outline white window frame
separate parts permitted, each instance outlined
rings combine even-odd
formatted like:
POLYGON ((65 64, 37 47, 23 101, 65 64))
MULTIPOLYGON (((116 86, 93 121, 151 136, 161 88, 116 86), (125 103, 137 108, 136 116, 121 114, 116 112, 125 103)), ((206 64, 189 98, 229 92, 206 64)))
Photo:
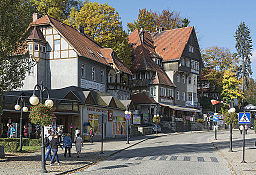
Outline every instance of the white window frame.
POLYGON ((177 93, 176 91, 177 95, 176 99, 179 100, 180 100, 180 92, 178 90, 177 93))
POLYGON ((60 42, 61 43, 60 39, 55 39, 54 41, 54 51, 59 51, 61 50, 60 44, 61 46, 60 42), (56 49, 57 47, 56 48, 57 44, 55 42, 56 42, 59 41, 59 46, 58 50, 56 49))
POLYGON ((191 45, 189 45, 189 51, 190 53, 194 53, 194 47, 191 45))
POLYGON ((192 101, 192 97, 193 93, 192 92, 188 92, 188 98, 187 96, 188 101, 192 101))
POLYGON ((186 76, 184 75, 182 75, 183 84, 186 84, 186 76))
POLYGON ((182 98, 184 102, 185 100, 186 102, 186 92, 183 92, 182 98))

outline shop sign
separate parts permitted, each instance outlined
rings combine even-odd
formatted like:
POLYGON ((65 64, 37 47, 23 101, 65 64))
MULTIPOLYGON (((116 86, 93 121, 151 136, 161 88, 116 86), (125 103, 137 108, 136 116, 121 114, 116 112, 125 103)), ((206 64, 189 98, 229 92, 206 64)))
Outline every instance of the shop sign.
POLYGON ((87 108, 88 111, 92 111, 100 113, 105 113, 108 112, 104 109, 97 108, 91 107, 87 107, 87 108))
POLYGON ((108 121, 113 121, 113 111, 112 110, 108 110, 108 121))
POLYGON ((133 124, 141 124, 141 118, 140 114, 133 114, 133 124))

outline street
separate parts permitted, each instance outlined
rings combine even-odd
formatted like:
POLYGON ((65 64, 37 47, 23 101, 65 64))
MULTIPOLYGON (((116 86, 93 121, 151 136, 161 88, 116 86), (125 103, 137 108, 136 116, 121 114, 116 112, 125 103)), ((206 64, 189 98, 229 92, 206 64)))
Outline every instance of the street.
POLYGON ((174 134, 147 140, 126 150, 116 154, 105 161, 100 162, 97 164, 74 174, 138 174, 175 174, 180 175, 184 174, 197 175, 201 174, 204 175, 210 175, 231 174, 231 172, 227 165, 227 162, 221 157, 213 146, 208 140, 213 137, 213 133, 193 133, 189 132, 182 134, 174 134))

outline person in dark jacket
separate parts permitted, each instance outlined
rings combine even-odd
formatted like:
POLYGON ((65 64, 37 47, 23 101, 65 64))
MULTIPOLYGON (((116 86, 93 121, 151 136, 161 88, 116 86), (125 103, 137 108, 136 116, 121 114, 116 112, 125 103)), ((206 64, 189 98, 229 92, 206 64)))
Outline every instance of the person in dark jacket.
POLYGON ((72 144, 72 140, 69 133, 64 137, 63 142, 63 146, 65 149, 64 157, 66 157, 67 152, 68 150, 69 156, 70 158, 71 156, 71 152, 72 144))
POLYGON ((60 146, 60 143, 59 143, 57 135, 53 135, 53 137, 51 141, 50 140, 50 144, 53 154, 51 161, 51 164, 49 165, 53 165, 55 159, 57 162, 59 166, 60 162, 60 160, 59 162, 57 151, 58 153, 58 146, 60 146))
POLYGON ((46 162, 49 156, 50 160, 52 159, 51 153, 51 149, 50 142, 52 140, 52 136, 50 135, 51 133, 49 129, 48 133, 48 137, 46 134, 45 141, 46 152, 45 156, 45 160, 46 162))

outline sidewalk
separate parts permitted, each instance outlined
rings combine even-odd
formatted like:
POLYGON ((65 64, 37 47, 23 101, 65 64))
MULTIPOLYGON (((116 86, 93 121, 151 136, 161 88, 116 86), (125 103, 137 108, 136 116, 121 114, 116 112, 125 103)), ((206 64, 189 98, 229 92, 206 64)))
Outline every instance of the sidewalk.
POLYGON ((229 143, 230 136, 229 131, 219 131, 217 134, 217 140, 214 140, 214 132, 212 132, 213 134, 212 138, 210 140, 217 149, 220 155, 226 159, 228 166, 232 169, 234 173, 232 174, 251 175, 255 175, 256 173, 256 165, 255 167, 256 159, 256 148, 255 143, 256 139, 256 135, 253 130, 248 129, 248 134, 245 135, 246 142, 245 140, 245 161, 248 163, 241 163, 242 160, 243 136, 241 135, 239 130, 233 130, 233 152, 229 152, 229 147, 230 141, 229 143))
MULTIPOLYGON (((48 159, 46 166, 47 171, 48 171, 47 175, 66 173, 67 172, 78 168, 85 167, 89 165, 108 158, 110 156, 120 151, 128 148, 132 146, 140 143, 148 139, 168 135, 161 133, 157 135, 152 135, 135 137, 130 139, 130 144, 126 144, 126 138, 116 140, 112 140, 104 141, 103 150, 104 154, 100 154, 101 148, 101 142, 97 142, 91 143, 85 142, 79 159, 78 157, 77 159, 74 143, 71 152, 71 157, 64 158, 64 153, 64 149, 63 151, 60 147, 58 153, 61 165, 57 165, 49 166, 50 162, 48 159)), ((12 153, 6 154, 6 159, 1 161, 0 162, 0 174, 9 174, 7 175, 16 174, 22 175, 33 174, 43 174, 40 172, 41 168, 41 151, 31 153, 12 153)))

